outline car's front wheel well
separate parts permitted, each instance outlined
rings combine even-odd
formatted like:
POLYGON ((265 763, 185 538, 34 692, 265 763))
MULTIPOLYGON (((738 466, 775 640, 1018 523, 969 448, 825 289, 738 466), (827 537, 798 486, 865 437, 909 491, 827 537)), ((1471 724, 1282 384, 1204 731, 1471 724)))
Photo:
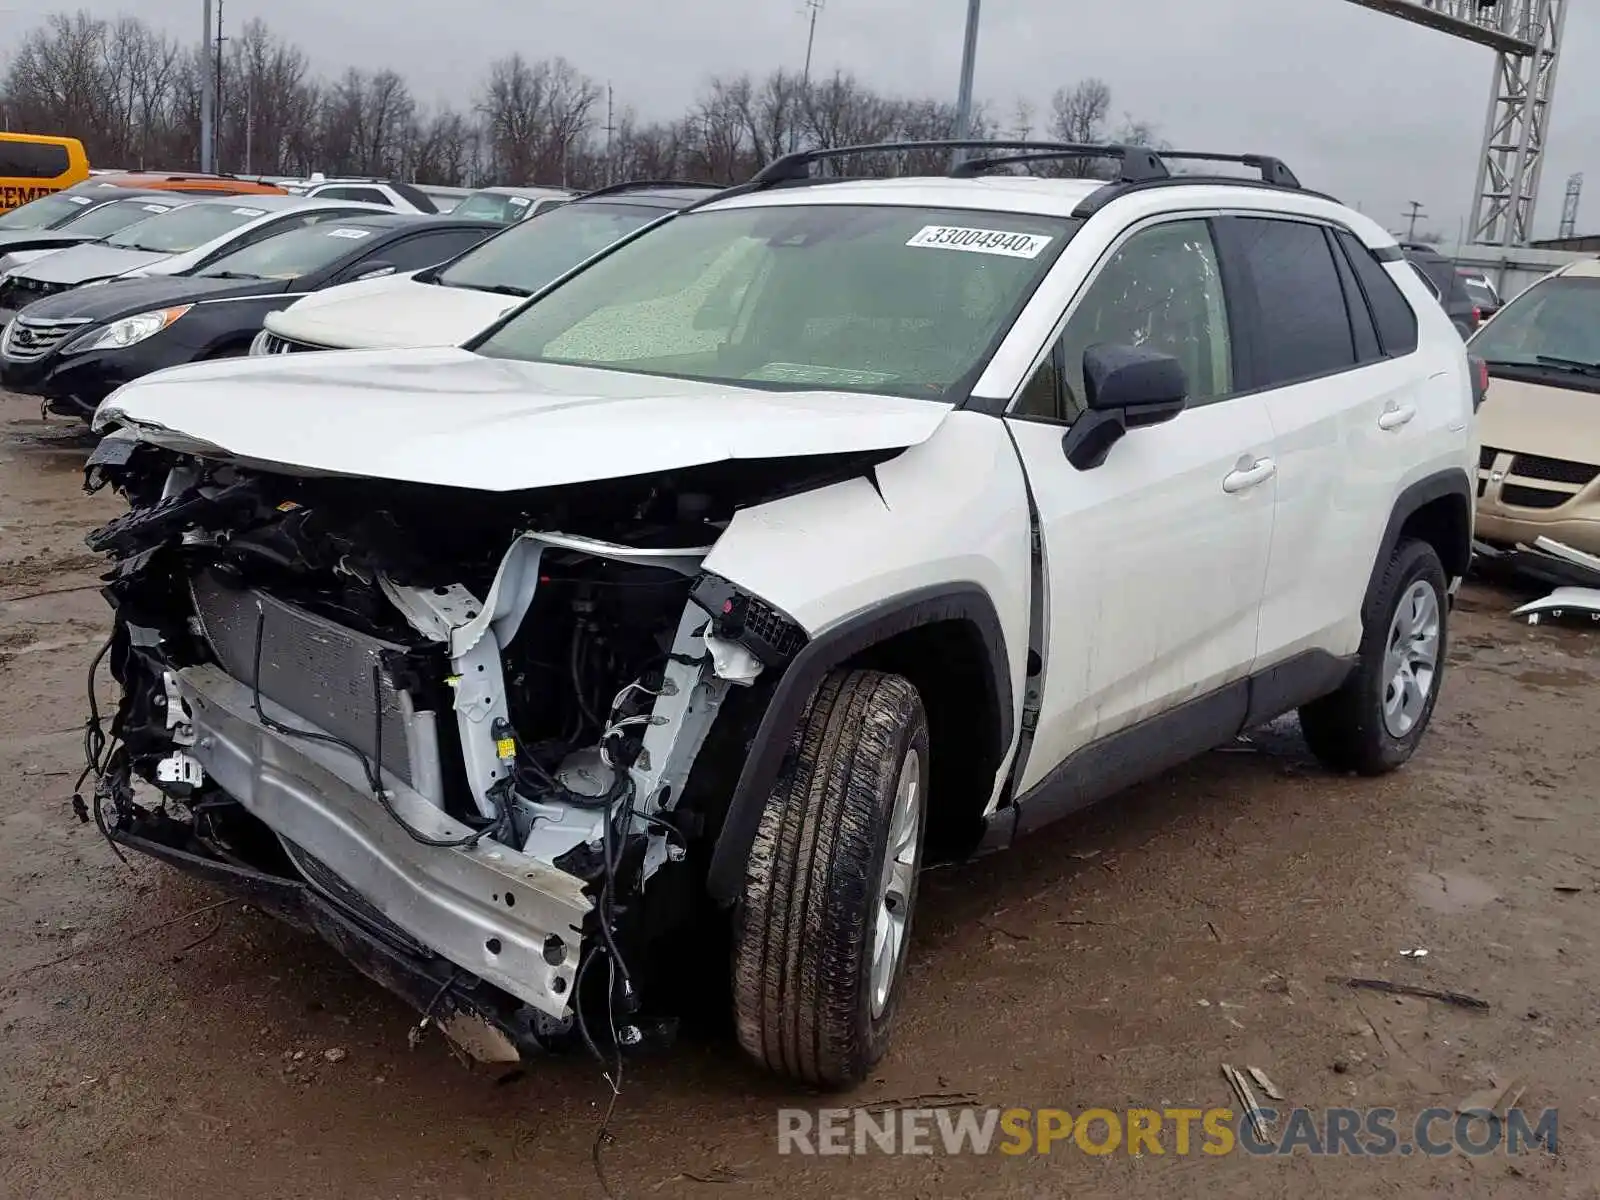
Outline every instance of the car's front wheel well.
POLYGON ((901 675, 916 687, 926 711, 930 734, 928 861, 947 861, 965 857, 982 833, 982 819, 1005 748, 1001 743, 1001 718, 990 649, 976 624, 970 620, 950 619, 919 625, 866 648, 841 665, 901 675))

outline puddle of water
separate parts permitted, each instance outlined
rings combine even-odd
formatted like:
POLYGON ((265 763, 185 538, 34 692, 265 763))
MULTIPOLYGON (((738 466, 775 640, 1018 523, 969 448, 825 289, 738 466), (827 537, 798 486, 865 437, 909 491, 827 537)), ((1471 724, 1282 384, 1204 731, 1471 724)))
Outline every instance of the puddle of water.
POLYGON ((1433 911, 1448 914, 1465 913, 1485 906, 1496 900, 1499 894, 1494 885, 1471 876, 1455 872, 1417 871, 1413 876, 1413 892, 1420 903, 1433 911))

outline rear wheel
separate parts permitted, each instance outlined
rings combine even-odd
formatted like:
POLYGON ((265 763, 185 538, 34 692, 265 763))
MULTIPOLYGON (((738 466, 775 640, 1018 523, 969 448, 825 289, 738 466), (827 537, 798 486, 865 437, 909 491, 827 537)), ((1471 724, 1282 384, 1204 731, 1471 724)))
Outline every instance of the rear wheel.
POLYGON ((1429 724, 1442 681, 1447 643, 1447 587, 1444 569, 1436 551, 1427 543, 1411 539, 1398 546, 1370 600, 1364 616, 1364 634, 1355 671, 1340 690, 1300 709, 1301 722, 1309 747, 1325 764, 1335 769, 1377 775, 1396 769, 1412 757, 1429 724))
POLYGON ((734 1010, 739 1040, 750 1056, 775 1071, 814 1085, 840 1087, 861 1082, 887 1048, 906 957, 924 835, 929 740, 926 716, 917 690, 902 676, 862 670, 835 671, 822 682, 796 729, 784 771, 769 796, 751 854, 735 923, 734 1010))

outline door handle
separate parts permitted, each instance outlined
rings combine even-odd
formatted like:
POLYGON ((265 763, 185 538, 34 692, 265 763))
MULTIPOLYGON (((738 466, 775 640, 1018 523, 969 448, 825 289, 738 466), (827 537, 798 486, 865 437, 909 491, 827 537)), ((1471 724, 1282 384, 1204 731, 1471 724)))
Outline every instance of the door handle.
POLYGON ((1378 422, 1380 428, 1386 431, 1391 431, 1399 428, 1410 422, 1418 414, 1415 405, 1395 405, 1387 408, 1381 413, 1378 422))
POLYGON ((1247 466, 1240 466, 1223 478, 1223 491, 1229 494, 1236 494, 1260 485, 1273 477, 1277 470, 1276 464, 1271 458, 1255 459, 1247 466))

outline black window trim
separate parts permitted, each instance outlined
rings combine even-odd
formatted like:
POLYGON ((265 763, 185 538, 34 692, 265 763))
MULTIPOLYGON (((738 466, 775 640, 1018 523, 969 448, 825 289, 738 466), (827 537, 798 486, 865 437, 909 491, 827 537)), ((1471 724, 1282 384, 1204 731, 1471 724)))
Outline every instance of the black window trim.
POLYGON ((1347 317, 1351 326, 1352 340, 1357 368, 1382 360, 1387 357, 1378 324, 1356 270, 1333 228, 1324 227, 1325 241, 1334 259, 1346 305, 1347 317), (1366 328, 1371 332, 1371 344, 1378 350, 1375 358, 1364 358, 1359 334, 1356 327, 1358 312, 1366 317, 1366 328))
MULTIPOLYGON (((1237 227, 1229 223, 1238 219, 1265 219, 1289 221, 1347 233, 1359 242, 1361 237, 1341 222, 1313 215, 1262 210, 1227 210, 1215 218, 1225 244, 1219 243, 1219 255, 1223 258, 1225 273, 1227 259, 1234 258, 1234 267, 1240 275, 1241 292, 1240 303, 1246 306, 1244 320, 1251 328, 1251 345, 1262 327, 1259 301, 1247 273, 1242 270, 1243 250, 1237 243, 1237 227)), ((1249 366, 1249 386, 1231 395, 1229 399, 1268 393, 1370 368, 1404 357, 1392 355, 1385 349, 1384 357, 1285 380, 1280 380, 1265 384, 1257 383, 1259 365, 1253 356, 1249 366)), ((1372 253, 1380 262, 1391 261, 1382 258, 1377 250, 1372 253)), ((1383 337, 1378 332, 1379 346, 1383 348, 1383 337)), ((1397 251, 1394 260, 1404 259, 1397 251)), ((1375 332, 1378 324, 1374 315, 1373 321, 1375 332)), ((1229 276, 1224 273, 1225 287, 1229 276)), ((1352 350, 1354 346, 1354 335, 1352 330, 1352 350)), ((1349 325, 1349 313, 1347 309, 1346 316, 1349 325)))
MULTIPOLYGON (((1234 384, 1238 383, 1242 366, 1248 361, 1246 347, 1241 344, 1239 319, 1230 294, 1232 272, 1225 260, 1216 225, 1217 218, 1224 214, 1213 205, 1189 210, 1173 210, 1145 217, 1124 228, 1102 253, 1074 291, 1043 345, 1025 371, 1013 393, 997 414, 1005 419, 1049 425, 1063 429, 1071 428, 1073 421, 1014 411, 1028 385, 1049 356, 1057 356, 1057 392, 1064 386, 1066 366, 1061 341, 1067 325, 1089 291, 1113 258, 1130 240, 1147 230, 1167 224, 1200 221, 1208 226, 1222 281, 1229 325, 1230 365, 1234 384)), ((1236 387, 1227 393, 1207 398, 1204 407, 1227 402, 1247 394, 1236 387)), ((1253 353, 1253 339, 1246 339, 1253 353)), ((1051 270, 1060 268, 1060 258, 1051 270)), ((1049 278, 1047 273, 1040 286, 1049 278)))
POLYGON ((1399 361, 1419 352, 1421 347, 1420 326, 1416 313, 1402 289, 1390 281, 1411 314, 1413 323, 1417 328, 1416 344, 1402 354, 1393 352, 1386 342, 1376 309, 1361 277, 1361 273, 1350 260, 1350 251, 1338 233, 1344 233, 1371 256, 1387 277, 1387 263, 1408 261, 1398 247, 1367 248, 1356 232, 1341 224, 1329 223, 1334 235, 1332 241, 1349 263, 1373 325, 1383 357, 1381 361, 1399 361))

